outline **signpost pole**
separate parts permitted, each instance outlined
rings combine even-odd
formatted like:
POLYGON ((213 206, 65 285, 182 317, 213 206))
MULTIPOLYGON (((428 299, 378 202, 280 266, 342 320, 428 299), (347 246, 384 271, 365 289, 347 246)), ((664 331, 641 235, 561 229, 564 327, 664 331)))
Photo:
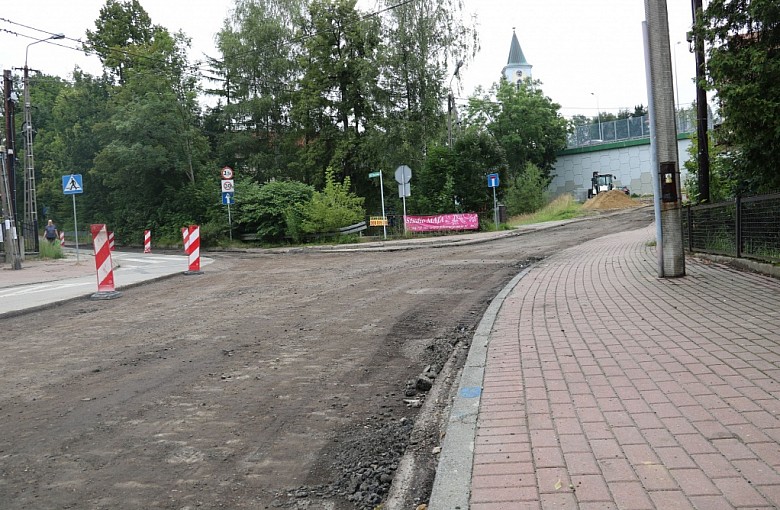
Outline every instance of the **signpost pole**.
POLYGON ((496 194, 496 188, 494 185, 493 189, 494 207, 494 220, 496 229, 497 231, 499 227, 498 218, 498 212, 496 194))
POLYGON ((387 222, 385 212, 385 208, 383 188, 383 179, 381 171, 379 172, 380 182, 380 193, 382 205, 382 212, 383 230, 384 240, 388 239, 387 238, 387 222))
POLYGON ((81 174, 72 174, 63 176, 62 180, 63 186, 63 193, 72 195, 74 222, 77 265, 80 261, 77 218, 75 196, 77 194, 83 193, 83 183, 81 174))
POLYGON ((233 239, 232 236, 232 223, 230 205, 230 200, 227 205, 228 216, 229 224, 229 236, 231 243, 233 239))
POLYGON ((73 211, 74 219, 74 231, 75 237, 76 253, 76 257, 77 261, 76 264, 80 264, 79 251, 79 244, 78 233, 77 222, 76 209, 75 194, 72 194, 73 211))

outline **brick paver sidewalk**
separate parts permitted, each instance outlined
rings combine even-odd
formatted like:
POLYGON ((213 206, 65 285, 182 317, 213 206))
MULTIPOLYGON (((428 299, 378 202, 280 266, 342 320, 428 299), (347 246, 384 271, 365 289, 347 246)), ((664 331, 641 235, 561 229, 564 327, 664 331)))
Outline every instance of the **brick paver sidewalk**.
POLYGON ((574 508, 587 509, 780 508, 780 281, 688 259, 686 278, 657 279, 653 228, 597 239, 542 261, 524 277, 506 299, 491 332, 480 406, 473 464, 470 506, 472 510, 574 508))

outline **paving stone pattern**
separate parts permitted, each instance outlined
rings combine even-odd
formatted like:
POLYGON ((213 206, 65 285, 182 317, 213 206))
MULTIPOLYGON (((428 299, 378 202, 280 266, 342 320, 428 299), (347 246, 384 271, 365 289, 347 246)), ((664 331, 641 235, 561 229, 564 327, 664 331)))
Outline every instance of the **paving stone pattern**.
POLYGON ((780 507, 780 282, 764 276, 736 271, 722 265, 688 259, 684 278, 658 279, 656 249, 650 243, 656 231, 652 228, 615 234, 560 253, 539 263, 511 292, 500 311, 491 334, 474 450, 470 506, 471 510, 580 508, 584 509, 767 509, 780 507))

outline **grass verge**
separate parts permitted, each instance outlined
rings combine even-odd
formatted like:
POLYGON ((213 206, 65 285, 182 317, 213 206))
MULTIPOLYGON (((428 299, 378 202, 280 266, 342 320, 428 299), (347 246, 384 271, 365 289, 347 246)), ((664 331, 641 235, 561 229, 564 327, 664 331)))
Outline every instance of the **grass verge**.
POLYGON ((39 248, 39 257, 42 259, 60 259, 65 257, 65 256, 58 240, 52 243, 44 239, 40 241, 39 248))
POLYGON ((568 219, 584 216, 586 213, 581 210, 582 205, 577 202, 572 195, 566 194, 558 197, 537 212, 513 217, 509 219, 509 225, 516 226, 568 219))

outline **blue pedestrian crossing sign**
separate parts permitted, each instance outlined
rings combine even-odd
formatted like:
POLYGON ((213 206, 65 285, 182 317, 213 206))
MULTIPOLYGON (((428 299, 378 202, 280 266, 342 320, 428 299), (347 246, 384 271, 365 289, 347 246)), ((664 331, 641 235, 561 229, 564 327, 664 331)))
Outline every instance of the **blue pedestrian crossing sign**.
POLYGON ((489 188, 494 188, 499 187, 499 174, 497 173, 490 173, 492 174, 488 174, 487 179, 489 188))
POLYGON ((83 193, 83 183, 81 174, 72 174, 68 175, 62 176, 63 193, 66 195, 71 195, 83 193))
POLYGON ((231 205, 235 203, 234 194, 233 192, 222 192, 222 204, 225 205, 231 205))

